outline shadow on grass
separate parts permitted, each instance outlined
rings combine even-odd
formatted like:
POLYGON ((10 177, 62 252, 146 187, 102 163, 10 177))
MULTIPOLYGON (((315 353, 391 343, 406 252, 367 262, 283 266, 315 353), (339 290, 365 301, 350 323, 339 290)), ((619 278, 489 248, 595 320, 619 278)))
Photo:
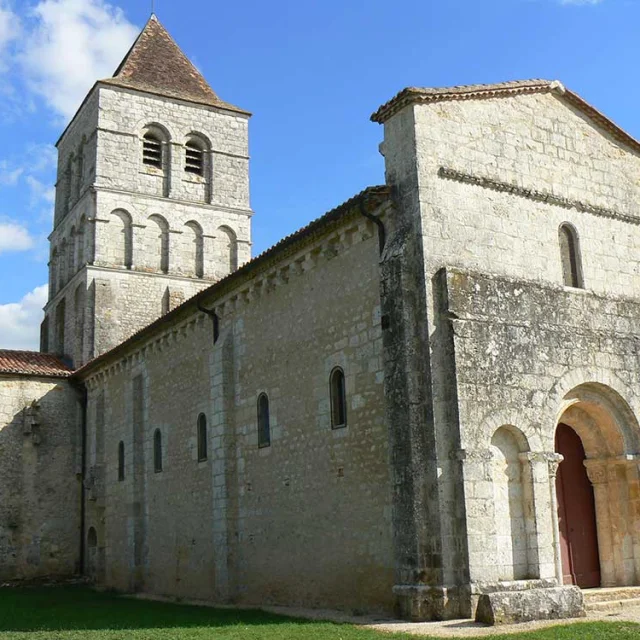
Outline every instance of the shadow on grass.
MULTIPOLYGON (((14 631, 27 632, 39 631, 120 630, 170 628, 217 627, 291 624, 291 618, 256 610, 218 609, 202 606, 191 606, 123 597, 117 594, 96 592, 85 587, 43 587, 39 588, 0 588, 0 632, 14 631)), ((305 624, 311 621, 295 620, 296 624, 305 624)))
MULTIPOLYGON (((115 594, 95 592, 85 587, 43 587, 37 588, 0 588, 0 639, 15 640, 15 638, 37 640, 184 640, 309 640, 383 640, 387 638, 395 640, 430 640, 427 636, 411 636, 406 634, 382 633, 361 627, 292 618, 257 610, 219 609, 202 606, 191 606, 123 597, 115 594)), ((576 625, 557 626, 505 636, 496 629, 496 635, 484 636, 486 640, 618 640, 639 640, 640 626, 626 623, 587 622, 576 625)), ((453 625, 466 626, 464 621, 453 625)))

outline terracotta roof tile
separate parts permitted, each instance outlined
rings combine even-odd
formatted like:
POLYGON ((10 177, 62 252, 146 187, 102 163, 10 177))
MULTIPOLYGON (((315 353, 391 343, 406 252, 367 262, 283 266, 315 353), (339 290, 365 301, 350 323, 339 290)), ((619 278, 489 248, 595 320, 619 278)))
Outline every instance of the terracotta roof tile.
POLYGON ((201 74, 189 60, 156 17, 152 15, 130 50, 112 77, 101 81, 103 83, 136 89, 165 96, 179 98, 198 103, 218 107, 243 113, 247 112, 221 100, 215 93, 201 74))
POLYGON ((0 350, 0 374, 8 374, 27 375, 51 377, 68 377, 73 371, 57 357, 53 355, 36 352, 28 351, 0 350))
POLYGON ((430 87, 409 87, 402 90, 371 115, 371 120, 378 123, 383 123, 390 117, 409 104, 454 100, 477 99, 496 97, 502 95, 512 95, 549 91, 555 83, 540 79, 514 81, 492 84, 478 84, 436 88, 430 87))

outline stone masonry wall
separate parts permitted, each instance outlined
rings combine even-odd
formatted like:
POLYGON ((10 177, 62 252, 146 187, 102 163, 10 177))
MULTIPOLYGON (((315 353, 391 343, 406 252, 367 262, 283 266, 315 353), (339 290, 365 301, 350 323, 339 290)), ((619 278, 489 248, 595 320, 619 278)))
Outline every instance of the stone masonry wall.
POLYGON ((75 393, 66 382, 50 379, 13 376, 0 376, 0 446, 3 489, 0 493, 0 581, 45 576, 69 577, 79 571, 80 484, 79 479, 81 446, 75 393), (22 411, 36 401, 36 407, 26 415, 22 411))
MULTIPOLYGON (((456 372, 451 359, 452 340, 446 325, 439 328, 443 316, 436 311, 442 303, 434 274, 443 267, 455 267, 561 286, 563 280, 558 233, 561 223, 568 222, 577 230, 586 289, 600 295, 637 296, 640 292, 640 228, 637 213, 639 157, 553 93, 479 100, 447 101, 409 106, 386 121, 382 151, 385 156, 387 183, 395 189, 397 215, 388 226, 391 239, 398 237, 399 272, 424 286, 426 311, 424 322, 414 313, 417 325, 424 324, 430 337, 428 351, 414 341, 405 343, 404 352, 421 355, 419 361, 428 363, 427 396, 415 420, 423 422, 426 432, 432 434, 439 475, 437 499, 442 528, 429 524, 434 555, 416 558, 416 567, 424 567, 426 575, 441 567, 442 584, 464 584, 468 579, 467 519, 459 491, 464 484, 463 463, 454 452, 462 450, 455 382, 456 372)), ((407 460, 413 445, 408 442, 398 460, 407 460)), ((512 371, 513 380, 524 380, 525 371, 512 371)), ((429 499, 425 497, 417 514, 429 510, 429 499)), ((396 373, 391 364, 387 371, 389 382, 396 373)), ((395 405, 412 407, 408 397, 395 405)))
POLYGON ((163 190, 156 187, 153 179, 158 177, 152 169, 142 164, 142 137, 147 126, 156 125, 165 135, 165 156, 168 166, 164 176, 167 180, 167 195, 176 200, 196 201, 205 193, 194 187, 194 176, 184 171, 184 146, 190 135, 197 134, 208 143, 211 155, 210 169, 211 193, 210 204, 243 211, 249 210, 248 129, 248 116, 179 101, 110 87, 101 87, 98 145, 98 157, 96 186, 152 195, 161 195, 163 190))
MULTIPOLYGON (((98 546, 105 559, 105 585, 123 589, 138 588, 149 592, 248 603, 279 603, 392 611, 393 569, 390 490, 382 369, 377 236, 371 223, 356 214, 330 235, 269 265, 267 269, 205 303, 218 312, 220 335, 214 346, 211 320, 202 314, 179 316, 117 362, 107 363, 87 381, 90 389, 89 417, 95 412, 96 399, 105 393, 104 528, 98 529, 98 546), (343 367, 346 377, 348 427, 331 430, 329 415, 329 375, 335 366, 343 367), (144 394, 143 455, 137 464, 133 451, 133 377, 142 376, 144 394), (257 399, 260 392, 269 394, 271 446, 257 447, 257 399), (202 412, 208 421, 208 459, 197 461, 197 419, 202 412), (162 471, 155 474, 153 444, 156 429, 162 436, 162 471), (141 571, 135 571, 134 531, 144 531, 141 571), (126 450, 125 480, 117 480, 117 446, 122 439, 126 450)), ((101 512, 97 503, 88 524, 100 522, 101 512)))
POLYGON ((640 192, 636 177, 640 169, 640 158, 553 94, 498 99, 440 103, 415 108, 416 157, 428 274, 432 274, 443 265, 456 266, 531 280, 562 284, 561 263, 559 257, 558 228, 562 222, 570 222, 578 232, 586 288, 601 294, 640 295, 640 264, 637 257, 640 244, 640 218, 635 211, 640 192), (496 191, 440 176, 441 166, 468 176, 485 178, 522 188, 520 194, 496 191), (523 194, 527 190, 534 190, 611 211, 611 217, 536 201, 523 194), (629 215, 631 222, 621 218, 629 215))
MULTIPOLYGON (((612 584, 633 584, 638 577, 637 526, 634 509, 640 439, 637 418, 640 414, 638 343, 635 329, 640 319, 640 303, 635 299, 608 296, 560 287, 453 270, 438 275, 445 301, 439 313, 442 324, 452 324, 467 519, 471 582, 493 584, 500 579, 498 557, 501 544, 495 533, 499 518, 511 523, 517 512, 499 499, 491 469, 496 460, 496 433, 510 431, 520 453, 523 467, 520 476, 531 488, 526 525, 520 536, 528 546, 528 569, 525 578, 555 580, 557 560, 553 501, 554 435, 559 418, 579 400, 583 418, 590 411, 593 420, 586 431, 579 431, 589 459, 614 460, 610 466, 614 478, 623 472, 626 495, 622 504, 612 508, 610 517, 597 510, 603 580, 612 584), (613 534, 605 529, 608 520, 615 522, 613 534), (607 412, 615 421, 615 427, 609 426, 607 412), (582 388, 587 389, 581 396, 574 390, 582 388)), ((620 495, 611 492, 606 505, 617 504, 620 495)), ((527 495, 518 495, 521 504, 527 504, 527 495)), ((601 486, 593 475, 596 494, 601 486)))
POLYGON ((92 93, 59 142, 59 166, 55 228, 51 236, 50 291, 46 312, 47 351, 64 354, 79 367, 91 358, 113 347, 183 300, 232 272, 251 257, 251 237, 248 180, 247 117, 206 107, 114 88, 100 86, 92 93), (142 135, 150 127, 165 136, 163 171, 142 163, 142 135), (205 146, 203 177, 184 171, 184 144, 195 135, 205 146), (100 290, 104 290, 106 303, 100 303, 100 290), (99 279, 103 286, 94 288, 94 278, 99 279), (59 337, 64 322, 64 345, 59 337), (92 266, 99 267, 101 273, 94 273, 92 266), (134 274, 154 275, 154 279, 134 274))

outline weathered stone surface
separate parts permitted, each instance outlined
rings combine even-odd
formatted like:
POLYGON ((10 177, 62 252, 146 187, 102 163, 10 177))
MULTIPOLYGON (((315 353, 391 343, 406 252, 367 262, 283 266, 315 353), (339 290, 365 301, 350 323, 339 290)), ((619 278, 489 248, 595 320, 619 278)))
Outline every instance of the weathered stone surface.
POLYGON ((172 99, 102 85, 94 90, 58 143, 59 155, 55 226, 50 238, 49 300, 45 308, 46 328, 42 349, 67 355, 77 366, 110 349, 162 315, 168 290, 186 300, 249 260, 251 241, 248 160, 248 116, 193 104, 184 104, 172 99), (142 138, 150 126, 163 136, 162 170, 142 163, 142 138), (196 135, 204 148, 202 176, 185 171, 185 144, 196 135), (109 305, 92 297, 100 287, 108 288, 109 305))
POLYGON ((570 586, 552 588, 494 592, 480 596, 476 613, 476 621, 492 625, 510 624, 538 620, 548 620, 585 617, 585 612, 582 593, 578 587, 570 586))
POLYGON ((44 576, 72 576, 80 569, 80 480, 81 458, 80 435, 77 423, 77 401, 75 393, 66 380, 34 376, 0 375, 0 534, 0 580, 29 579, 44 576))
MULTIPOLYGON (((579 434, 595 505, 591 512, 603 586, 632 585, 640 574, 640 345, 640 242, 638 145, 603 128, 603 119, 558 99, 559 84, 552 92, 465 95, 465 99, 408 104, 385 121, 386 184, 376 205, 383 234, 364 209, 340 210, 329 225, 307 229, 201 299, 215 316, 215 343, 210 318, 192 302, 75 376, 88 388, 85 486, 86 566, 95 580, 112 587, 215 600, 397 611, 415 620, 478 616, 496 621, 577 615, 581 605, 577 590, 564 588, 556 478, 562 459, 554 445, 559 420, 579 434), (347 427, 332 430, 329 380, 333 367, 341 367, 346 378, 347 427), (258 441, 257 398, 269 396, 270 447, 258 441), (206 418, 208 457, 200 457, 196 428, 206 418), (567 225, 576 232, 573 258, 562 249, 567 225), (160 470, 154 460, 157 438, 162 444, 160 470)), ((246 261, 251 250, 247 118, 243 114, 99 84, 61 139, 45 343, 79 363, 107 350, 246 261), (206 146, 202 176, 184 173, 185 143, 195 133, 206 146), (161 138, 162 168, 142 163, 142 137, 151 130, 161 138)))

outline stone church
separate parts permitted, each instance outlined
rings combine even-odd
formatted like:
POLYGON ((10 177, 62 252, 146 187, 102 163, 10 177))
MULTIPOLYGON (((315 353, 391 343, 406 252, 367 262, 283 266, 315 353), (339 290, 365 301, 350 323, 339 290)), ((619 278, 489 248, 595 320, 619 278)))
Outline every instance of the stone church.
POLYGON ((436 89, 406 88, 372 114, 384 129, 385 184, 370 187, 252 259, 247 112, 220 99, 153 16, 112 78, 96 82, 60 139, 54 228, 51 234, 49 300, 45 308, 41 352, 0 351, 0 580, 84 574, 103 587, 224 603, 297 605, 400 615, 415 620, 476 616, 491 621, 582 615, 585 600, 600 588, 640 585, 640 424, 640 143, 559 82, 537 80, 436 89))

